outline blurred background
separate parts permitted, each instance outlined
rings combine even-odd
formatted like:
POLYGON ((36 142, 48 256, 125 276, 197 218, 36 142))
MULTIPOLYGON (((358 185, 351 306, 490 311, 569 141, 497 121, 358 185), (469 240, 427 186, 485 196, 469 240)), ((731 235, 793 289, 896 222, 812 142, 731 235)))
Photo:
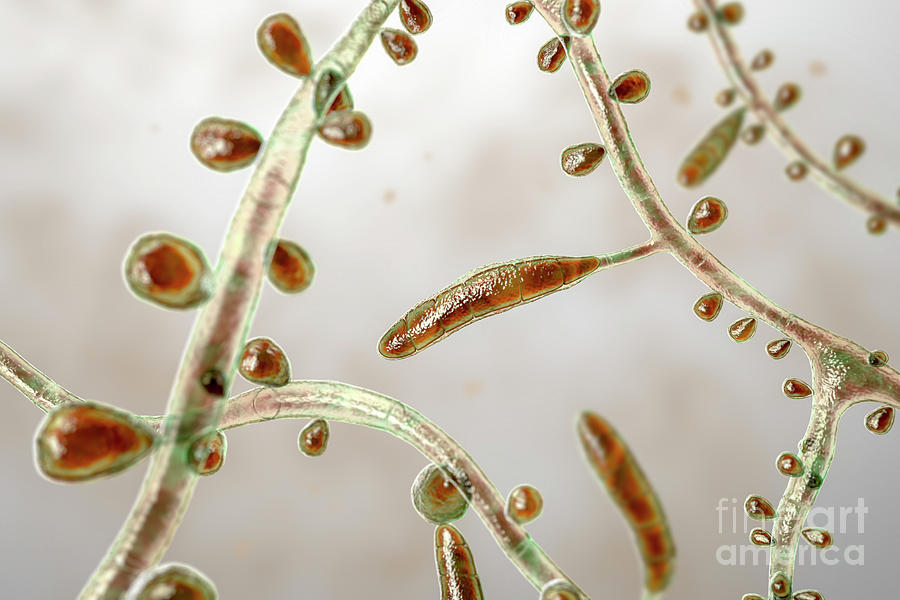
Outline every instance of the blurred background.
MULTIPOLYGON (((388 363, 374 350, 378 339, 406 310, 476 266, 527 255, 605 253, 645 240, 647 233, 606 163, 587 179, 566 178, 559 166, 560 150, 598 137, 568 65, 552 76, 537 70, 534 57, 551 32, 538 15, 514 29, 505 23, 503 2, 433 3, 434 22, 411 66, 396 68, 376 42, 350 83, 357 107, 370 115, 375 129, 369 148, 353 154, 315 141, 282 234, 303 244, 318 265, 316 284, 301 296, 285 297, 266 284, 251 334, 272 336, 289 353, 295 378, 340 380, 387 393, 415 407, 457 439, 478 461, 504 494, 521 482, 537 486, 545 497, 544 515, 527 529, 593 598, 638 598, 642 577, 628 528, 583 461, 573 428, 576 414, 587 407, 608 417, 627 438, 664 502, 678 546, 678 571, 668 598, 739 597, 766 589, 766 567, 739 553, 748 543, 740 505, 750 492, 778 501, 786 483, 773 464, 780 451, 795 450, 808 422, 808 402, 783 398, 780 384, 786 376, 809 380, 808 362, 798 349, 776 363, 763 350, 776 333, 764 325, 748 344, 728 340, 727 325, 744 314, 729 305, 712 325, 697 320, 690 307, 707 288, 665 254, 599 274, 570 290, 473 325, 413 358, 388 363)), ((72 392, 144 414, 162 412, 195 314, 161 311, 129 295, 120 266, 129 244, 145 231, 165 230, 193 239, 213 258, 250 171, 221 175, 199 166, 187 148, 193 124, 212 114, 242 119, 266 134, 298 84, 264 61, 255 44, 256 24, 274 11, 294 14, 319 57, 359 11, 363 2, 190 1, 5 1, 2 7, 0 77, 0 338, 72 392)), ((685 191, 674 182, 677 166, 699 137, 723 114, 712 99, 727 84, 706 37, 686 30, 690 1, 605 1, 595 36, 610 74, 640 67, 653 81, 649 99, 626 109, 634 139, 673 213, 683 219, 700 196, 712 193, 728 202, 730 220, 702 241, 732 269, 783 306, 868 347, 900 357, 897 262, 900 234, 867 235, 864 216, 808 183, 792 183, 782 174, 786 161, 771 144, 738 145, 720 170, 698 190, 685 191)), ((316 460, 302 456, 295 445, 302 422, 282 421, 230 431, 227 463, 216 476, 202 480, 166 559, 187 562, 211 576, 223 598, 436 598, 432 529, 412 510, 408 488, 425 461, 415 450, 383 433, 335 423, 328 452, 316 460)), ((825 157, 843 133, 861 134, 869 149, 848 173, 892 199, 900 182, 895 67, 900 56, 894 30, 900 11, 896 2, 751 2, 735 33, 747 56, 771 47, 777 59, 758 79, 771 92, 788 79, 803 86, 803 99, 786 116, 799 134, 825 157)), ((44 480, 33 467, 33 436, 43 414, 4 382, 0 387, 0 577, 6 598, 74 598, 128 514, 148 463, 110 480, 64 487, 44 480)), ((798 566, 794 589, 815 587, 831 598, 885 593, 895 588, 898 483, 889 466, 900 449, 897 435, 873 437, 861 423, 872 404, 850 410, 840 431, 836 459, 819 498, 816 525, 834 528, 836 550, 798 566), (861 502, 868 512, 831 523, 826 516, 861 502)), ((471 513, 458 524, 471 545, 488 599, 537 597, 471 513)))

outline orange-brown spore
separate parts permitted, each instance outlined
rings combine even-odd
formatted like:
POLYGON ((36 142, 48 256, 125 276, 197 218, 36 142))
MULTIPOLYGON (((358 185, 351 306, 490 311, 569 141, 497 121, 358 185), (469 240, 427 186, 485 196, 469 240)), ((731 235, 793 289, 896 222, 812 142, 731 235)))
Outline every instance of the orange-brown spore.
POLYGON ((614 95, 619 102, 630 103, 637 103, 644 99, 649 94, 650 82, 648 77, 643 71, 633 70, 617 78, 613 85, 614 95))
POLYGON ((320 456, 326 450, 330 435, 330 429, 326 420, 320 419, 316 419, 303 428, 300 434, 298 442, 300 450, 306 455, 311 457, 320 456))
POLYGON ((630 451, 613 427, 603 418, 593 413, 586 412, 581 415, 577 426, 579 438, 589 462, 613 498, 621 508, 635 535, 645 564, 645 587, 650 591, 660 591, 668 585, 673 569, 672 560, 675 554, 673 539, 657 497, 630 451))
POLYGON ((730 2, 721 6, 718 10, 718 15, 721 20, 728 24, 733 25, 737 24, 742 20, 744 13, 743 6, 737 2, 730 2))
POLYGON ((793 181, 798 181, 804 178, 808 171, 807 166, 802 162, 800 160, 789 163, 785 169, 785 172, 789 179, 793 181))
POLYGON ((566 56, 565 48, 558 38, 553 38, 543 45, 539 51, 537 57, 537 61, 539 69, 545 72, 556 72, 562 65, 566 56))
POLYGON ((860 137, 853 135, 845 135, 838 140, 835 145, 833 161, 836 169, 841 170, 845 168, 854 162, 861 156, 865 149, 865 143, 860 137))
POLYGON ((881 435, 886 434, 892 427, 895 417, 893 408, 888 406, 883 406, 868 414, 865 419, 865 424, 868 430, 874 433, 881 435))
POLYGON ((763 49, 752 58, 751 65, 752 70, 762 70, 771 65, 774 60, 774 55, 772 51, 767 49, 763 49))
POLYGON ((773 519, 775 515, 775 508, 764 498, 757 495, 750 495, 745 502, 745 511, 750 518, 757 520, 766 520, 773 519))
POLYGON ((320 127, 318 131, 321 137, 330 144, 348 149, 357 150, 364 148, 370 140, 372 127, 367 115, 357 111, 344 110, 331 114, 320 127))
POLYGON ((708 19, 705 13, 701 12, 695 12, 690 15, 687 22, 688 27, 692 32, 700 33, 706 30, 708 26, 708 19))
POLYGON ((89 407, 83 407, 80 410, 72 410, 63 422, 59 423, 59 428, 53 435, 60 449, 56 462, 57 466, 63 469, 82 469, 101 461, 129 452, 137 451, 142 446, 138 435, 129 425, 110 418, 89 407))
POLYGON ((561 166, 565 173, 572 176, 584 176, 594 171, 604 157, 606 152, 604 147, 597 144, 589 143, 585 143, 567 147, 561 154, 561 166))
POLYGON ((748 317, 737 320, 729 326, 729 334, 732 339, 737 342, 745 342, 753 336, 756 330, 756 318, 748 317))
POLYGON ((388 358, 402 358, 425 348, 449 333, 478 318, 505 310, 523 302, 531 301, 576 282, 598 268, 601 261, 595 257, 544 257, 496 266, 489 266, 475 272, 461 282, 439 293, 433 298, 424 301, 412 309, 383 335, 378 345, 379 353, 388 358))
POLYGON ((405 32, 394 29, 384 28, 381 32, 381 38, 382 44, 385 50, 394 62, 399 65, 405 65, 413 61, 417 55, 418 50, 416 42, 405 32))
POLYGON ((787 109, 794 105, 800 98, 800 90, 799 86, 793 83, 785 83, 777 90, 775 98, 774 106, 776 110, 782 111, 787 109))
POLYGON ((693 208, 690 216, 688 220, 688 228, 691 233, 698 234, 702 234, 710 232, 720 227, 727 217, 727 208, 724 202, 717 198, 711 196, 707 196, 696 203, 693 208))
POLYGON ((600 8, 599 2, 595 0, 565 0, 563 5, 562 12, 564 20, 571 31, 576 34, 582 36, 589 34, 596 24, 599 16, 600 8))
POLYGON ((784 381, 783 388, 784 394, 790 398, 803 398, 811 395, 812 391, 809 385, 802 381, 794 378, 790 378, 784 381))
POLYGON ((278 241, 268 270, 269 279, 276 288, 285 293, 298 293, 306 289, 312 282, 315 271, 313 264, 308 254, 296 243, 283 239, 278 241))
POLYGON ((705 321, 713 321, 719 314, 723 305, 723 299, 722 295, 716 292, 711 292, 699 298, 693 308, 695 314, 701 319, 705 321))
POLYGON ((432 13, 425 3, 420 0, 401 0, 399 7, 399 13, 401 21, 406 29, 413 35, 425 32, 429 29, 433 21, 432 13))
POLYGON ((543 508, 543 500, 539 491, 531 485, 519 485, 511 491, 507 500, 506 511, 508 516, 517 523, 522 524, 535 520, 541 513, 543 508))
POLYGON ((759 124, 754 124, 747 127, 741 134, 742 140, 749 145, 753 145, 759 142, 765 134, 765 128, 759 124))
POLYGON ((784 452, 777 458, 776 465, 779 471, 784 475, 791 477, 798 477, 803 474, 804 469, 802 463, 798 457, 792 453, 784 452))
POLYGON ((506 8, 506 20, 512 25, 520 24, 528 19, 532 12, 534 7, 530 1, 525 1, 523 2, 516 2, 509 4, 506 8))
POLYGON ((195 128, 191 137, 191 149, 196 158, 207 167, 220 171, 232 171, 248 165, 254 160, 262 144, 262 139, 257 132, 242 122, 214 117, 202 120, 195 128))
POLYGON ((239 366, 239 371, 244 378, 252 382, 272 386, 280 386, 286 384, 290 377, 289 363, 282 349, 270 339, 261 337, 247 341, 243 350, 239 366))
POLYGON ((37 439, 38 449, 38 462, 44 474, 54 479, 70 481, 82 480, 113 472, 131 464, 148 450, 153 442, 152 434, 137 427, 126 417, 110 409, 89 404, 72 404, 58 408, 50 414, 37 439))
POLYGON ((877 216, 872 216, 867 219, 866 224, 867 230, 870 234, 877 235, 884 233, 887 228, 887 221, 883 217, 877 216))
POLYGON ((289 74, 300 76, 305 76, 311 73, 312 67, 312 60, 308 44, 297 22, 287 14, 282 13, 268 17, 260 26, 258 33, 258 44, 265 57, 273 64, 289 74))
POLYGON ((153 292, 170 292, 182 290, 193 282, 196 272, 180 249, 169 243, 163 243, 138 258, 149 277, 149 290, 153 292))
POLYGON ((771 342, 766 346, 766 352, 774 359, 782 359, 789 351, 792 344, 791 340, 787 339, 779 339, 771 342))

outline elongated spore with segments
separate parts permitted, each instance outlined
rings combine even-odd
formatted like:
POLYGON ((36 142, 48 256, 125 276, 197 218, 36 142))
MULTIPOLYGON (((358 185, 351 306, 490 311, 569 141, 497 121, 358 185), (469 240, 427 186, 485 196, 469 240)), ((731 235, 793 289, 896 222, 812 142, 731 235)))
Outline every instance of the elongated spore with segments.
POLYGON ((499 313, 575 284, 605 264, 598 256, 579 257, 539 256, 485 266, 465 275, 455 283, 414 307, 385 333, 378 345, 379 352, 386 358, 403 358, 424 349, 447 335, 476 320, 499 313))
POLYGON ((715 125, 698 143, 685 159, 678 171, 678 180, 684 187, 695 187, 699 185, 712 175, 726 157, 733 146, 742 125, 746 110, 743 106, 736 109, 715 125))
POLYGON ((472 553, 461 533, 451 525, 445 524, 437 527, 435 534, 435 553, 437 568, 441 589, 441 600, 484 600, 484 596, 472 553))
POLYGON ((672 536, 660 501, 626 443, 608 421, 594 413, 585 410, 578 419, 577 430, 586 458, 611 497, 619 506, 635 536, 645 567, 645 590, 652 593, 659 592, 666 588, 674 571, 675 548, 672 536))

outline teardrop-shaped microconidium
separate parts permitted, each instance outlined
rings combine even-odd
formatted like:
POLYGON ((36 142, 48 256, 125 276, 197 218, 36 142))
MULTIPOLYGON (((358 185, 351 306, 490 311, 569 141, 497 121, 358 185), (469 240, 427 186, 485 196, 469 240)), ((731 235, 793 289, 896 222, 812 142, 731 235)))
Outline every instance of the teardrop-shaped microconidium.
POLYGON ((763 528, 755 528, 750 532, 749 537, 751 543, 757 546, 770 546, 773 540, 771 534, 763 528))
POLYGON ((366 115, 360 111, 344 111, 336 112, 328 116, 319 128, 318 133, 323 140, 332 145, 351 150, 361 150, 370 142, 372 128, 371 123, 366 115))
POLYGON ((758 495, 749 495, 745 502, 745 511, 750 518, 756 520, 766 520, 773 519, 775 515, 775 508, 766 499, 758 495))
POLYGON ((468 507, 468 500, 445 475, 437 465, 431 463, 420 472, 414 481, 411 490, 411 497, 415 509, 422 518, 433 524, 447 524, 462 518, 468 507))
POLYGON ((422 33, 429 29, 433 21, 432 13, 425 3, 420 0, 401 0, 398 8, 401 21, 408 32, 414 35, 422 33))
POLYGON ((794 453, 785 452, 780 454, 776 461, 776 465, 779 471, 784 475, 791 477, 798 477, 802 475, 804 471, 803 463, 794 453))
POLYGON ((618 76, 612 84, 609 91, 610 96, 617 99, 621 103, 635 104, 642 101, 648 96, 650 89, 650 80, 647 74, 639 70, 631 70, 618 76))
POLYGON ((786 396, 790 398, 796 399, 808 397, 812 394, 812 390, 808 384, 798 379, 792 378, 787 378, 783 384, 783 391, 786 396))
POLYGON ((791 593, 791 583, 784 573, 779 571, 770 579, 770 590, 775 597, 780 599, 790 597, 791 593))
POLYGON ((694 305, 693 310, 696 316, 705 321, 710 322, 717 318, 724 303, 722 295, 717 292, 711 292, 700 297, 694 305))
POLYGON ((793 106, 799 99, 801 95, 800 87, 796 84, 792 83, 785 83, 777 90, 774 103, 774 108, 779 111, 783 111, 793 106))
POLYGON ((262 144, 262 136, 248 125, 240 121, 216 117, 209 117, 198 123, 191 134, 190 145, 192 153, 205 167, 222 172, 228 172, 246 167, 253 162, 262 144))
POLYGON ((885 219, 879 216, 870 216, 866 222, 866 227, 868 232, 873 235, 879 235, 885 232, 887 227, 887 223, 885 219))
POLYGON ((717 93, 715 97, 715 103, 722 107, 726 107, 732 104, 736 97, 736 91, 732 88, 726 88, 717 93))
POLYGON ((281 292, 287 294, 294 294, 299 293, 308 288, 314 280, 315 274, 315 266, 308 253, 300 246, 294 242, 284 239, 278 239, 267 273, 270 283, 281 292))
POLYGON ((883 435, 889 432, 893 425, 895 416, 893 407, 883 406, 868 414, 865 418, 865 424, 868 430, 879 435, 883 435))
POLYGON ((563 19, 569 31, 580 38, 589 35, 597 23, 600 12, 600 0, 564 0, 562 7, 562 13, 563 19))
POLYGON ((540 70, 548 73, 556 72, 562 65, 566 56, 565 48, 559 38, 554 37, 542 46, 539 51, 537 57, 537 63, 540 70))
POLYGON ((802 536, 806 539, 808 543, 819 549, 825 549, 832 545, 833 539, 831 534, 828 530, 819 528, 806 528, 801 531, 802 536))
POLYGON ((175 563, 168 563, 149 569, 136 579, 125 596, 124 600, 214 600, 218 598, 216 589, 210 580, 200 572, 186 565, 175 563))
POLYGON ((808 168, 804 163, 799 160, 789 163, 785 169, 785 172, 789 179, 793 181, 799 181, 803 179, 808 172, 808 168))
POLYGON ((756 594, 748 593, 750 594, 747 594, 743 595, 741 600, 767 600, 764 598, 756 594))
POLYGON ((240 358, 239 369, 241 376, 251 382, 271 387, 279 387, 285 385, 290 379, 290 364, 283 350, 271 339, 264 337, 258 337, 248 341, 244 347, 240 358))
POLYGON ((677 176, 678 182, 685 187, 695 187, 703 183, 712 175, 729 153, 735 142, 740 131, 746 111, 746 107, 741 106, 734 109, 711 128, 690 152, 681 164, 677 176))
POLYGON ((298 23, 289 15, 285 13, 279 13, 267 17, 260 25, 257 31, 257 43, 264 57, 272 64, 290 75, 302 77, 310 74, 313 63, 309 45, 298 23))
POLYGON ((717 16, 721 21, 730 25, 736 25, 742 20, 744 13, 742 4, 738 2, 731 2, 721 5, 717 10, 717 16))
POLYGON ((854 162, 861 156, 865 149, 865 143, 860 137, 853 135, 843 135, 835 144, 833 156, 833 162, 836 170, 842 170, 854 162))
POLYGON ((147 233, 133 243, 124 261, 124 273, 126 282, 133 293, 140 298, 154 304, 168 308, 181 309, 193 308, 208 300, 214 290, 214 278, 205 256, 201 249, 185 239, 166 233, 147 233))
POLYGON ((787 355, 791 347, 792 343, 790 339, 779 339, 768 343, 766 349, 767 354, 774 359, 780 359, 787 355))
POLYGON ((889 357, 886 352, 881 350, 877 350, 870 353, 867 358, 867 362, 871 365, 876 367, 880 367, 885 365, 889 362, 889 357))
POLYGON ((216 431, 210 434, 202 435, 192 443, 188 451, 188 457, 191 467, 201 476, 211 475, 219 471, 224 463, 227 449, 227 440, 224 433, 220 431, 216 431))
POLYGON ((749 340, 754 334, 756 330, 756 319, 752 317, 746 317, 736 321, 729 326, 729 336, 735 341, 740 343, 749 340))
POLYGON ((566 174, 576 177, 585 176, 594 171, 605 156, 605 148, 597 144, 591 143, 582 143, 565 148, 561 154, 561 167, 566 174))
POLYGON ((795 593, 792 598, 794 600, 824 600, 824 596, 819 592, 815 590, 802 590, 795 593))
POLYGON ((547 583, 541 590, 539 600, 580 600, 581 596, 573 586, 565 580, 559 579, 555 579, 547 583))
POLYGON ((505 10, 506 18, 510 25, 517 25, 526 21, 532 14, 534 7, 531 1, 522 1, 520 2, 515 2, 508 5, 505 10))
POLYGON ((506 506, 506 513, 509 518, 515 522, 521 524, 525 524, 534 520, 541 514, 543 507, 543 500, 539 491, 532 486, 524 484, 518 486, 511 491, 507 499, 506 506))
POLYGON ((92 402, 79 402, 59 405, 48 413, 36 435, 36 463, 40 472, 50 479, 63 482, 81 482, 109 475, 131 467, 148 454, 153 447, 156 435, 152 429, 132 414, 103 404, 92 402))
POLYGON ((726 220, 728 213, 725 203, 719 199, 711 196, 707 196, 698 201, 692 208, 687 223, 687 227, 690 232, 694 234, 702 234, 709 233, 719 228, 726 220))
POLYGON ((763 49, 755 55, 751 61, 750 68, 757 71, 765 69, 773 63, 774 59, 774 55, 772 51, 768 49, 763 49))
POLYGON ((687 25, 688 29, 696 33, 704 32, 708 26, 708 19, 705 13, 699 11, 691 14, 687 21, 687 25))
POLYGON ((741 138, 747 145, 755 145, 762 139, 765 133, 765 129, 763 125, 759 124, 754 124, 747 127, 741 134, 741 138))
POLYGON ((326 451, 330 435, 330 428, 327 422, 323 419, 315 419, 306 425, 301 431, 298 437, 298 449, 305 455, 311 457, 316 457, 321 455, 326 451))
POLYGON ((380 35, 383 47, 392 60, 398 65, 402 66, 410 63, 416 58, 418 50, 416 42, 405 32, 400 30, 388 28, 383 28, 380 35))

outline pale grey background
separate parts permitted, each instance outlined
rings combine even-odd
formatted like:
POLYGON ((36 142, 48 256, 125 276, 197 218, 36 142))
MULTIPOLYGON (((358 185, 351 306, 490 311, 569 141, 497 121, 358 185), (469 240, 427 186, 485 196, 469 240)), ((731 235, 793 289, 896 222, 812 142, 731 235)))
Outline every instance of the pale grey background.
MULTIPOLYGON (((502 2, 434 2, 435 26, 418 40, 420 56, 410 67, 396 68, 376 44, 351 82, 357 105, 371 116, 375 132, 368 150, 352 154, 315 142, 283 232, 308 248, 320 269, 314 288, 295 298, 264 290, 252 334, 273 336, 289 352, 297 378, 337 379, 378 390, 406 401, 440 424, 472 453, 503 492, 528 481, 544 492, 545 513, 529 530, 593 598, 637 598, 641 579, 629 532, 582 462, 572 429, 576 412, 588 406, 608 416, 630 440, 665 502, 678 542, 679 570, 670 598, 735 598, 765 589, 765 567, 720 567, 714 555, 720 544, 747 544, 744 533, 718 529, 716 503, 757 491, 776 501, 785 486, 773 465, 779 451, 795 449, 808 417, 807 403, 782 398, 780 384, 786 376, 810 377, 802 352, 773 363, 762 348, 775 334, 765 326, 744 346, 727 340, 726 324, 743 315, 729 305, 714 325, 697 321, 689 308, 705 288, 671 259, 663 255, 595 276, 572 290, 474 325, 411 360, 387 363, 374 351, 377 339, 406 309, 477 265, 528 255, 606 252, 644 240, 646 233, 606 164, 588 179, 567 179, 557 165, 561 148, 597 137, 568 65, 554 76, 537 71, 534 54, 550 33, 538 17, 515 29, 505 25, 502 2)), ((265 63, 255 47, 255 26, 268 14, 286 9, 298 17, 318 57, 345 28, 362 2, 186 1, 4 1, 0 6, 0 182, 0 337, 71 391, 146 414, 162 411, 193 317, 152 308, 128 295, 120 265, 128 244, 146 230, 168 230, 193 239, 213 256, 249 172, 224 175, 204 170, 188 153, 191 126, 211 113, 242 119, 267 133, 297 83, 265 63)), ((673 173, 691 145, 721 113, 711 99, 726 84, 706 38, 687 32, 688 1, 605 1, 595 36, 611 73, 641 67, 653 80, 649 100, 626 109, 636 142, 672 210, 681 217, 703 193, 725 198, 731 214, 724 228, 703 240, 723 261, 781 304, 871 348, 900 357, 896 268, 900 233, 869 237, 861 215, 807 183, 790 184, 781 173, 785 162, 772 146, 738 147, 718 174, 696 192, 677 187, 673 173)), ((327 455, 310 461, 295 450, 299 422, 277 422, 230 432, 228 462, 217 476, 203 480, 166 559, 189 562, 213 577, 223 598, 436 598, 431 529, 411 509, 407 488, 424 461, 415 451, 384 434, 336 423, 327 455)), ((823 155, 844 132, 864 135, 869 152, 851 173, 892 198, 898 183, 896 2, 752 2, 737 35, 747 54, 771 46, 777 62, 759 78, 770 91, 789 78, 803 86, 804 98, 789 114, 790 123, 823 155)), ((4 598, 73 598, 108 546, 137 493, 146 465, 111 480, 67 487, 48 483, 33 468, 32 437, 42 415, 9 386, 1 384, 0 577, 4 598)), ((799 567, 796 586, 819 588, 832 599, 895 589, 897 435, 876 439, 861 426, 867 406, 849 412, 819 506, 868 505, 864 531, 836 535, 837 546, 865 544, 864 566, 799 567)), ((490 600, 537 596, 470 514, 462 522, 490 600)))

